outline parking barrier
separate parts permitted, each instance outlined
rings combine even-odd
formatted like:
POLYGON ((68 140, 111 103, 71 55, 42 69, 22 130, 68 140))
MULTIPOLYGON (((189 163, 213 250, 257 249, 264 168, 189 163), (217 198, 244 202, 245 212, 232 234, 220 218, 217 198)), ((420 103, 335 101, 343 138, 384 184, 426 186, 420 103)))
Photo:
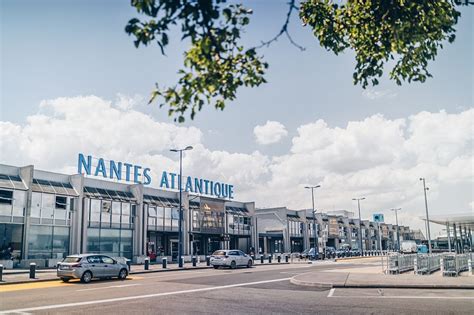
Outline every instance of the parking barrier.
POLYGON ((263 264, 264 262, 264 255, 261 255, 260 258, 260 263, 263 264))
POLYGON ((439 269, 440 269, 441 255, 418 254, 415 260, 414 265, 415 274, 429 274, 439 269))
POLYGON ((210 256, 206 256, 206 265, 209 266, 210 266, 210 256))
POLYGON ((288 263, 289 262, 289 258, 288 255, 285 255, 285 262, 288 263))
POLYGON ((149 270, 149 261, 150 261, 148 257, 144 260, 144 270, 149 270))
POLYGON ((396 274, 410 270, 412 270, 415 268, 415 264, 416 254, 402 255, 403 254, 394 253, 390 253, 390 254, 386 256, 388 261, 387 262, 387 273, 396 274))
POLYGON ((165 256, 162 260, 162 268, 165 269, 167 268, 167 259, 165 256))
POLYGON ((131 269, 131 260, 127 259, 126 262, 127 265, 128 267, 129 272, 131 269))
POLYGON ((193 256, 192 259, 192 266, 195 267, 196 267, 197 263, 197 260, 195 256, 193 256))
POLYGON ((272 261, 272 255, 269 255, 268 259, 268 263, 271 263, 272 261))
POLYGON ((35 279, 36 265, 36 263, 30 263, 29 268, 30 266, 29 273, 29 278, 31 279, 35 279))
POLYGON ((448 254, 443 257, 443 276, 458 276, 460 272, 464 271, 469 270, 469 254, 448 254))
POLYGON ((277 258, 278 263, 281 263, 281 257, 279 254, 277 258))
POLYGON ((4 281, 3 280, 3 273, 4 267, 1 263, 0 266, 0 282, 4 281))

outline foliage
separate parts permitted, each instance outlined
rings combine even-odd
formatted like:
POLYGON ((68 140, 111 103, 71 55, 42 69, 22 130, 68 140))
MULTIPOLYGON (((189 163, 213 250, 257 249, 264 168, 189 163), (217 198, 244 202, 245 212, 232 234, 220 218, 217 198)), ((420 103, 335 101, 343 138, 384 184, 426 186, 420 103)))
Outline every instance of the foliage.
POLYGON ((191 38, 191 48, 184 54, 184 69, 179 70, 180 78, 176 86, 162 89, 157 84, 156 89, 152 92, 151 103, 156 97, 161 96, 163 101, 159 106, 169 105, 169 115, 177 114, 176 119, 180 122, 185 121, 184 114, 190 108, 192 120, 205 103, 213 104, 217 109, 224 109, 226 101, 235 99, 237 90, 240 86, 258 86, 266 81, 263 76, 268 65, 257 54, 255 48, 246 49, 238 43, 243 27, 249 23, 249 15, 253 12, 240 5, 230 5, 222 9, 220 5, 226 1, 222 0, 213 1, 209 0, 192 1, 180 0, 133 0, 132 5, 136 7, 139 13, 144 13, 152 18, 144 23, 136 19, 131 19, 126 27, 126 32, 136 37, 135 46, 142 44, 146 45, 155 40, 164 54, 164 49, 168 44, 168 33, 170 25, 181 23, 182 39, 191 38))
POLYGON ((179 72, 180 78, 175 86, 162 88, 157 84, 150 100, 160 99, 160 106, 169 105, 168 113, 181 123, 185 120, 184 115, 189 111, 192 120, 206 103, 223 110, 227 101, 235 100, 238 89, 243 86, 254 87, 266 82, 264 76, 268 65, 257 53, 258 48, 267 47, 284 34, 293 45, 304 51, 304 48, 293 41, 288 30, 292 10, 298 10, 304 25, 311 27, 314 35, 323 47, 338 54, 350 49, 355 52, 356 64, 353 76, 355 84, 361 84, 364 89, 370 84, 377 85, 385 67, 393 66, 388 76, 400 85, 405 81, 415 81, 424 82, 430 75, 427 64, 434 59, 446 40, 451 44, 455 38, 455 26, 460 15, 455 6, 460 0, 351 0, 343 1, 321 0, 303 0, 297 8, 294 0, 288 1, 289 9, 283 26, 276 36, 256 47, 246 49, 239 41, 244 27, 249 24, 252 11, 239 4, 226 5, 226 0, 130 0, 138 13, 146 16, 145 20, 131 19, 124 30, 135 37, 134 43, 136 47, 156 42, 164 55, 169 39, 169 31, 172 26, 180 26, 183 40, 189 38, 191 45, 184 55, 184 66, 179 72))
POLYGON ((305 24, 310 26, 322 46, 338 55, 348 47, 356 53, 356 66, 353 76, 355 84, 361 84, 365 89, 371 80, 372 85, 377 85, 380 76, 387 61, 394 60, 395 64, 390 73, 390 78, 400 85, 406 80, 424 82, 427 78, 432 76, 427 69, 428 62, 435 59, 438 49, 443 47, 443 41, 453 42, 455 38, 455 31, 454 27, 460 14, 450 1, 404 0, 351 0, 341 5, 336 4, 329 0, 309 0, 301 4, 300 17, 305 24))

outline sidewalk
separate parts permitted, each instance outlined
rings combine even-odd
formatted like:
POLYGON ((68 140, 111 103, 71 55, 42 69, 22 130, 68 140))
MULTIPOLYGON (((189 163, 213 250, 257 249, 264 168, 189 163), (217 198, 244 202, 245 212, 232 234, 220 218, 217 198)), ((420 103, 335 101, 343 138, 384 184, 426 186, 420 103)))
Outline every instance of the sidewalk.
POLYGON ((404 288, 457 289, 474 289, 474 276, 468 276, 466 272, 458 277, 443 277, 439 272, 431 275, 417 275, 413 274, 387 275, 377 272, 370 267, 367 268, 361 268, 330 270, 305 273, 295 276, 290 280, 293 284, 305 286, 310 286, 330 289, 331 288, 404 288))
MULTIPOLYGON (((19 269, 10 269, 8 270, 4 270, 3 275, 3 281, 0 282, 0 286, 2 285, 26 283, 59 280, 56 274, 56 269, 46 269, 36 270, 35 279, 29 279, 29 270, 19 269)), ((136 274, 140 274, 162 272, 176 272, 190 270, 210 269, 214 267, 210 266, 207 266, 205 262, 193 267, 191 263, 186 263, 183 268, 179 268, 177 264, 168 264, 167 268, 163 269, 161 264, 153 264, 149 265, 149 270, 144 270, 144 265, 132 265, 129 274, 132 276, 136 274)), ((276 262, 260 264, 260 261, 256 261, 254 266, 279 265, 290 264, 283 262, 280 263, 276 262)))

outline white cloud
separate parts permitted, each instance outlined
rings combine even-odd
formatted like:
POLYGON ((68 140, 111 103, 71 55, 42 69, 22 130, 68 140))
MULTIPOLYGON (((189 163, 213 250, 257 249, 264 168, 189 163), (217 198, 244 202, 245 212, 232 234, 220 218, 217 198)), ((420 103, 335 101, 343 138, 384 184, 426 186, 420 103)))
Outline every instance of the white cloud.
POLYGON ((279 142, 282 138, 287 136, 288 133, 284 125, 279 122, 275 121, 268 121, 263 125, 257 125, 254 129, 254 133, 257 143, 266 145, 267 144, 271 144, 279 142))
POLYGON ((368 88, 370 89, 365 89, 362 93, 363 96, 371 100, 373 100, 385 98, 393 98, 397 96, 397 93, 396 93, 389 89, 385 90, 378 90, 372 89, 368 88))
MULTIPOLYGON (((424 202, 419 177, 426 177, 429 188, 430 213, 438 214, 447 208, 454 213, 472 210, 472 194, 461 192, 474 191, 473 170, 474 108, 455 114, 422 112, 403 119, 388 119, 381 115, 373 115, 361 121, 350 121, 344 128, 332 127, 322 120, 300 126, 292 140, 292 146, 286 154, 278 156, 268 156, 256 151, 250 154, 210 150, 203 145, 203 132, 197 128, 159 122, 147 115, 135 110, 127 103, 135 101, 123 96, 115 103, 93 96, 61 98, 41 102, 41 113, 28 117, 24 125, 0 121, 0 162, 19 166, 33 164, 40 169, 72 173, 76 171, 75 161, 79 152, 111 159, 126 161, 150 167, 156 187, 161 170, 177 170, 177 157, 169 154, 169 148, 192 145, 195 149, 184 154, 184 169, 186 174, 235 184, 236 200, 255 201, 257 206, 286 206, 297 209, 311 206, 310 192, 302 187, 307 184, 322 184, 316 192, 316 207, 323 210, 342 209, 355 210, 356 205, 350 200, 357 195, 367 197, 362 204, 362 214, 366 219, 373 213, 383 211, 388 222, 394 221, 393 214, 386 209, 402 207, 399 218, 402 223, 423 229, 424 202), (447 184, 452 192, 441 191, 447 184)), ((275 143, 288 134, 286 130, 279 122, 268 122, 255 131, 258 143, 275 143)))

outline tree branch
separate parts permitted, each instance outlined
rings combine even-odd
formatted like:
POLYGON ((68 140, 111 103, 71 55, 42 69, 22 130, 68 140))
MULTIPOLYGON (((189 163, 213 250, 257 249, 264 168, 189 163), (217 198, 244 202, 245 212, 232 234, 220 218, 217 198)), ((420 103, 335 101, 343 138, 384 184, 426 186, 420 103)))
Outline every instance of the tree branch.
POLYGON ((306 48, 296 43, 291 36, 288 30, 288 27, 293 10, 298 10, 298 8, 295 4, 296 0, 292 0, 288 3, 289 7, 289 10, 288 10, 285 22, 282 27, 278 34, 276 35, 271 39, 267 41, 262 41, 260 45, 254 47, 254 49, 258 49, 264 47, 269 47, 272 43, 277 41, 284 33, 292 45, 298 48, 299 50, 304 51, 305 49, 306 48))

